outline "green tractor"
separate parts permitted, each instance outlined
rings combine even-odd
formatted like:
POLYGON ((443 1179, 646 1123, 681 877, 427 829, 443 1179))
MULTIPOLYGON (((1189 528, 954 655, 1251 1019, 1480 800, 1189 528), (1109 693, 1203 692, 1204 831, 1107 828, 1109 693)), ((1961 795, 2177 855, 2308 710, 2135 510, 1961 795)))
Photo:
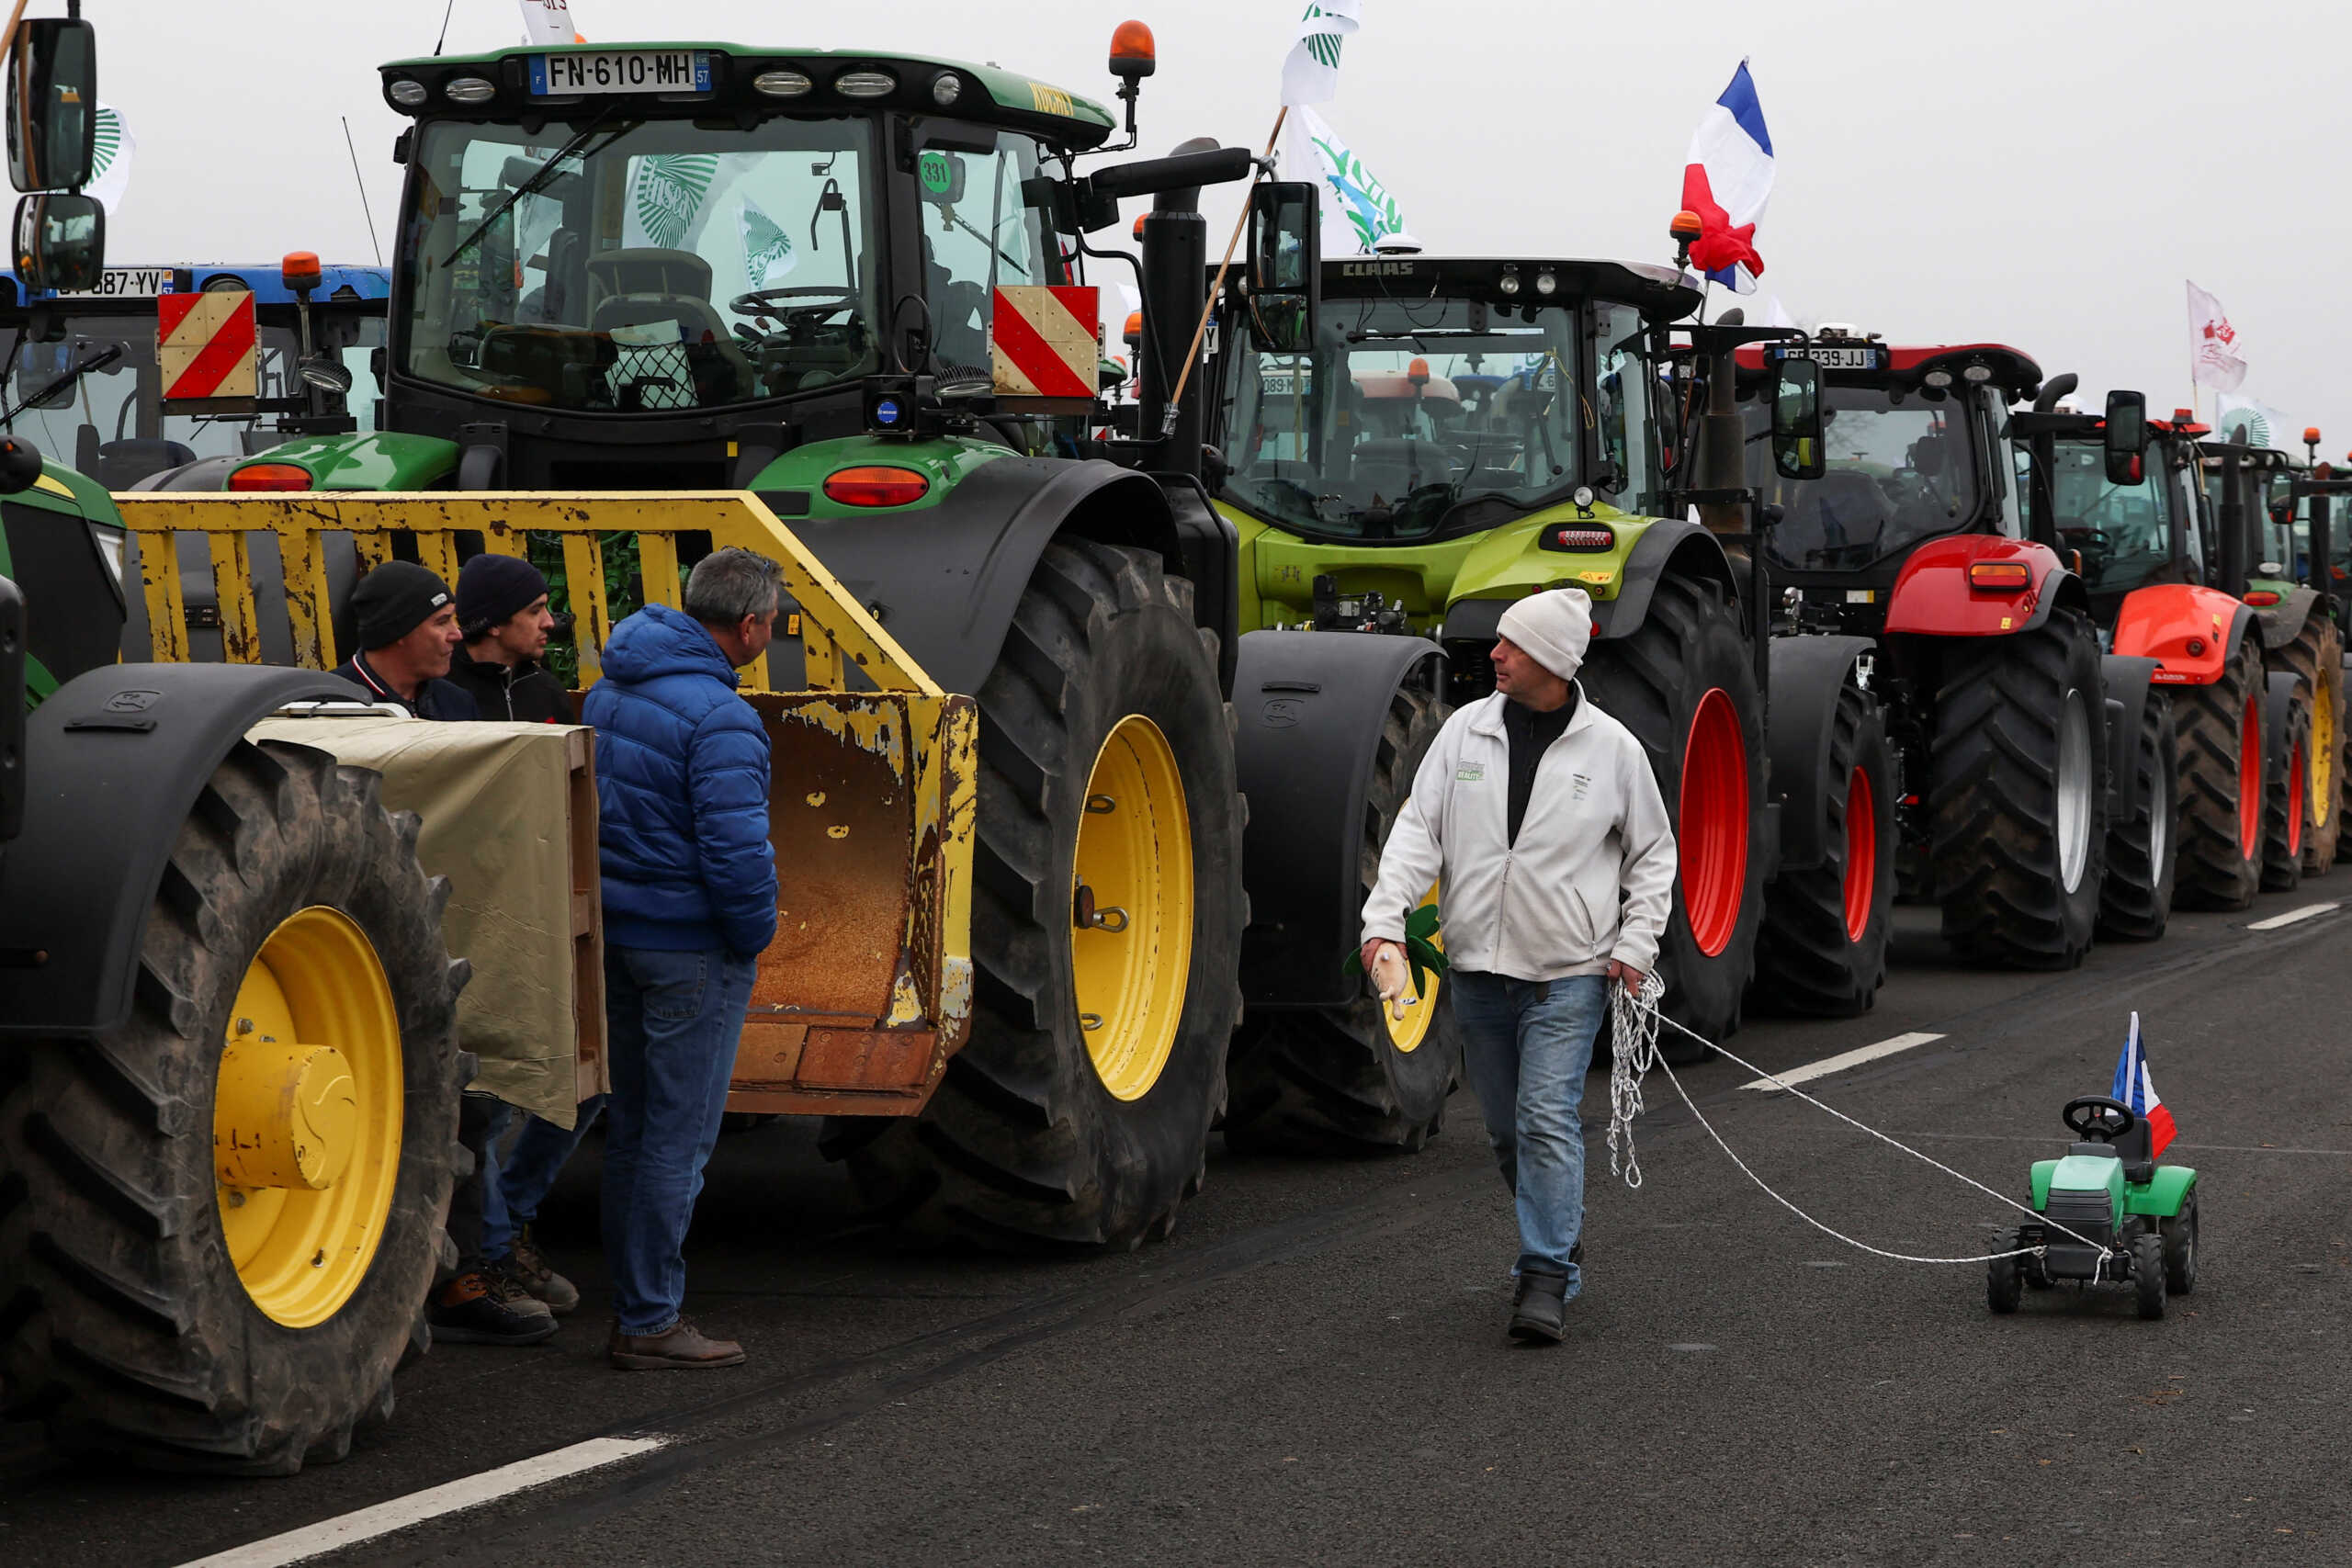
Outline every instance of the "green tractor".
MULTIPOLYGON (((1767 643, 1755 514, 1739 469, 1743 431, 1707 400, 1711 383, 1727 390, 1736 344, 1783 333, 1686 325, 1701 296, 1674 268, 1600 261, 1413 256, 1329 260, 1319 270, 1318 331, 1308 339, 1267 310, 1245 275, 1221 302, 1213 485, 1244 547, 1239 617, 1245 626, 1380 634, 1406 646, 1432 638, 1447 656, 1443 704, 1474 701, 1493 690, 1488 653, 1510 603, 1558 586, 1582 587, 1595 601, 1595 639, 1580 680, 1595 702, 1631 728, 1646 748, 1677 830, 1680 885, 1660 958, 1670 1014, 1711 1039, 1736 1028, 1744 1001, 1825 1014, 1865 1010, 1883 979, 1889 925, 1895 777, 1860 639, 1822 639, 1801 649, 1767 643)), ((1775 446, 1792 462, 1804 434, 1792 429, 1775 446)), ((1419 735, 1442 713, 1434 706, 1413 716, 1419 735)), ((1395 795, 1411 776, 1400 746, 1395 795)), ((1295 984, 1321 979, 1299 964, 1295 984)))

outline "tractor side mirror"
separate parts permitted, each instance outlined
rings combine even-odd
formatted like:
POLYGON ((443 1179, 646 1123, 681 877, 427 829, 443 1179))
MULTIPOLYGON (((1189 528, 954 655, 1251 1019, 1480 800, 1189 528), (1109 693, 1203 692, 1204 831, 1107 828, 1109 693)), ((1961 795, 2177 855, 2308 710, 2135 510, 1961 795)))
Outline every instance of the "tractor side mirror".
POLYGON ((2147 424, 2144 395, 2137 390, 2110 390, 2106 400, 2104 452, 2105 476, 2111 485, 2127 486, 2139 484, 2143 479, 2142 458, 2147 440, 2147 424))
POLYGON ((18 200, 14 227, 14 256, 18 276, 28 288, 73 292, 96 289, 102 279, 106 213, 96 199, 84 195, 60 192, 26 195, 18 200))
POLYGON ((1812 358, 1781 358, 1772 405, 1771 443, 1776 471, 1783 478, 1799 480, 1820 479, 1826 471, 1825 435, 1819 367, 1812 358))
POLYGON ((1279 354, 1311 353, 1319 310, 1320 240, 1317 186, 1309 182, 1264 182, 1253 186, 1250 197, 1250 242, 1249 279, 1253 318, 1263 349, 1279 354))
POLYGON ((90 181, 95 159, 96 94, 95 28, 91 23, 79 19, 39 18, 21 21, 11 44, 6 105, 7 153, 12 182, 18 192, 78 189, 90 181))

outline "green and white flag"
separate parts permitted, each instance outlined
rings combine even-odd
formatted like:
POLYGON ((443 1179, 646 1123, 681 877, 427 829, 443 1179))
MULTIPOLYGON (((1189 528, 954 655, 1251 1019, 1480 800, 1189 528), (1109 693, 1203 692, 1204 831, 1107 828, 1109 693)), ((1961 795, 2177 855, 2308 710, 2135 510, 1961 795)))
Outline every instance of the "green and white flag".
POLYGON ((1294 106, 1284 124, 1283 166, 1285 178, 1297 181, 1320 180, 1325 187, 1319 202, 1322 251, 1328 257, 1371 254, 1378 241, 1407 231, 1396 200, 1314 107, 1294 106))
POLYGON ((2217 396, 2218 412, 2211 423, 2219 440, 2239 441, 2255 447, 2293 452, 2301 446, 2299 428, 2293 425, 2282 412, 2256 400, 2224 391, 2217 396))
POLYGON ((718 168, 719 157, 710 154, 656 154, 636 160, 627 197, 624 243, 631 247, 680 248, 701 210, 718 168))
POLYGON ((740 208, 738 222, 747 286, 753 290, 776 286, 790 273, 797 259, 792 239, 761 209, 747 197, 740 208))
POLYGON ((130 174, 136 144, 119 112, 101 101, 96 107, 94 135, 95 152, 91 180, 85 192, 99 202, 110 218, 117 216, 130 174))
POLYGON ((1298 27, 1296 40, 1283 65, 1282 102, 1291 107, 1327 103, 1337 97, 1341 48, 1345 37, 1359 30, 1362 0, 1309 0, 1298 27))

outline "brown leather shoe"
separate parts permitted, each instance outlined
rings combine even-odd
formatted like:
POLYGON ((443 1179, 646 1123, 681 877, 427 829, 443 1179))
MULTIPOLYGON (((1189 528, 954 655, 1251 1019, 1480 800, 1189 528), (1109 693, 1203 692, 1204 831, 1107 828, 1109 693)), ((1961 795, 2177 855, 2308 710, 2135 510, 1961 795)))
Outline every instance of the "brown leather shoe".
POLYGON ((707 1337, 689 1321, 682 1318, 667 1331, 657 1335, 631 1336, 623 1334, 616 1327, 608 1343, 608 1358, 612 1365, 622 1370, 655 1370, 727 1367, 741 1364, 747 1359, 740 1343, 707 1337))

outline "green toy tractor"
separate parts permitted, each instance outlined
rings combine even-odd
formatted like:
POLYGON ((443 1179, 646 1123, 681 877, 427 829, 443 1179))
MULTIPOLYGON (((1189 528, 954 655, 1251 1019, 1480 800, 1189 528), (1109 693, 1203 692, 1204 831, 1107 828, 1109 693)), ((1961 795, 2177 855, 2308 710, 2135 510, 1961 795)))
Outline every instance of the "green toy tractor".
POLYGON ((2049 1290, 2059 1280, 2132 1286, 2142 1319, 2163 1318, 2169 1294, 2188 1294, 2196 1286, 2198 1241, 2197 1172, 2191 1168, 2158 1164, 2152 1152, 2150 1122, 2120 1099, 2086 1095, 2069 1101, 2061 1114, 2078 1140, 2063 1158, 2036 1161, 2031 1169, 2032 1206, 2044 1219, 1999 1233, 1996 1246, 2004 1253, 1988 1263, 1987 1300, 1993 1313, 2016 1313, 2024 1289, 2049 1290))

